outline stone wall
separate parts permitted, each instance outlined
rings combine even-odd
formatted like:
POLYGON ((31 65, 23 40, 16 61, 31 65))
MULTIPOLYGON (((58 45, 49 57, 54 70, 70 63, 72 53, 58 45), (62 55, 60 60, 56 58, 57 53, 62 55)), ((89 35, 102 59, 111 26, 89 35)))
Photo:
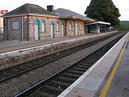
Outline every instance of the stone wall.
POLYGON ((19 16, 20 17, 16 16, 18 17, 9 17, 4 19, 6 19, 5 23, 4 27, 5 25, 4 31, 5 29, 5 33, 8 34, 5 36, 9 37, 5 39, 12 40, 22 40, 22 35, 23 35, 23 38, 24 40, 28 40, 28 20, 26 18, 19 16), (18 30, 14 30, 12 27, 12 23, 14 22, 18 22, 19 24, 19 29, 18 30), (23 34, 22 33, 22 27, 23 27, 23 31, 23 34), (23 21, 23 26, 22 23, 23 21))

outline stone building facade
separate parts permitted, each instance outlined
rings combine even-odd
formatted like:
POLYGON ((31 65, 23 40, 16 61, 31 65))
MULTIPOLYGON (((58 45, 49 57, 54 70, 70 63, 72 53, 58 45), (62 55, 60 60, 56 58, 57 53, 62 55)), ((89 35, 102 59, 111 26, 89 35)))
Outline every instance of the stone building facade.
POLYGON ((77 13, 64 9, 60 9, 62 8, 55 10, 54 11, 53 6, 48 6, 46 11, 44 8, 43 8, 37 5, 31 4, 25 4, 20 7, 14 10, 3 16, 4 18, 4 36, 6 40, 32 40, 41 40, 47 38, 61 37, 70 36, 78 36, 87 34, 85 32, 84 23, 93 21, 93 20, 87 17, 82 16, 77 13))

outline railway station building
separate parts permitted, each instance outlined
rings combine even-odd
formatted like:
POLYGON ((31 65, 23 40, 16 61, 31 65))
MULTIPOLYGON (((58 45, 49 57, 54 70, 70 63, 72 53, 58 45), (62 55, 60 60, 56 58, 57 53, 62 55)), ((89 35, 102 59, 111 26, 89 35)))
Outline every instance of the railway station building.
POLYGON ((53 5, 47 6, 47 10, 37 5, 27 3, 15 9, 7 14, 6 14, 3 16, 4 20, 4 36, 5 40, 26 40, 30 41, 37 40, 41 40, 47 38, 61 37, 70 36, 78 36, 85 35, 86 33, 84 25, 85 23, 89 23, 94 21, 93 19, 89 18, 72 11, 66 9, 60 8, 59 8, 55 10, 54 9, 53 5))

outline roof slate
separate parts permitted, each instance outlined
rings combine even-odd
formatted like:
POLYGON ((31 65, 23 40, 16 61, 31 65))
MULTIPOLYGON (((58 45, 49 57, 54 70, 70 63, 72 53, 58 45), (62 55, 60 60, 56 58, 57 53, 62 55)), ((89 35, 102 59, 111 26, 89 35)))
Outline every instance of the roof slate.
POLYGON ((53 11, 55 12, 50 12, 47 10, 43 8, 38 5, 26 3, 26 4, 23 5, 15 9, 7 14, 3 15, 3 17, 6 16, 20 15, 23 14, 35 14, 48 15, 59 16, 59 18, 74 19, 88 20, 92 20, 90 21, 94 20, 84 16, 72 11, 66 9, 60 8, 59 8, 55 10, 53 11))
POLYGON ((69 17, 74 16, 82 19, 86 18, 84 19, 89 19, 89 18, 84 16, 72 11, 66 9, 60 8, 59 8, 55 10, 55 15, 62 17, 69 17))
POLYGON ((6 16, 13 15, 26 14, 32 13, 33 14, 43 14, 52 15, 52 13, 41 7, 37 5, 33 4, 31 4, 27 3, 15 9, 7 14, 3 15, 6 16))

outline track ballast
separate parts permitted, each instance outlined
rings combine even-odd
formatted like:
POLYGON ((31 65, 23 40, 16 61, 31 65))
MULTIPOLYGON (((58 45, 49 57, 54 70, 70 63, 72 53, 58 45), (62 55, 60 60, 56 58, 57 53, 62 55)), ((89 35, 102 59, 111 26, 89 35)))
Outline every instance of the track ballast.
POLYGON ((125 35, 125 33, 123 34, 103 47, 93 53, 76 63, 71 65, 72 66, 69 66, 57 73, 39 83, 23 92, 17 95, 16 97, 56 97, 61 93, 74 82, 85 72, 97 61, 110 49, 125 35))

